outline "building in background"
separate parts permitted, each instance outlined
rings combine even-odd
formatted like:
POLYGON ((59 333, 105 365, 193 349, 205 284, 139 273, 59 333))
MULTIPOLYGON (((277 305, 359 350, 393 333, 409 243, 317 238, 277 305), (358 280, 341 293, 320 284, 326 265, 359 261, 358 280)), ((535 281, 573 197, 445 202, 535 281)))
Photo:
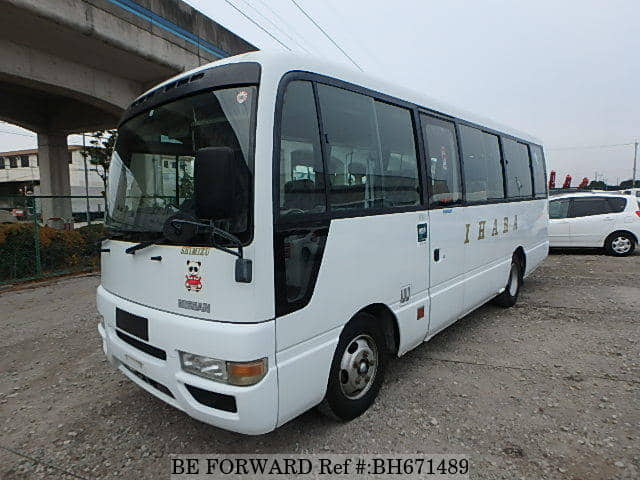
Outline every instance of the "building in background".
MULTIPOLYGON (((16 151, 0 152, 0 209, 11 209, 14 205, 11 196, 22 195, 30 193, 39 194, 40 176, 38 165, 38 149, 33 149, 16 151)), ((72 196, 85 196, 87 192, 87 183, 84 178, 88 179, 88 196, 103 196, 104 185, 102 179, 98 174, 94 165, 87 160, 87 173, 85 178, 85 160, 82 155, 82 146, 73 145, 68 147, 69 155, 69 177, 72 196)), ((86 212, 86 200, 82 198, 73 198, 72 203, 72 208, 74 215, 86 212)), ((91 212, 100 216, 104 210, 104 203, 102 199, 91 198, 89 203, 91 212)))

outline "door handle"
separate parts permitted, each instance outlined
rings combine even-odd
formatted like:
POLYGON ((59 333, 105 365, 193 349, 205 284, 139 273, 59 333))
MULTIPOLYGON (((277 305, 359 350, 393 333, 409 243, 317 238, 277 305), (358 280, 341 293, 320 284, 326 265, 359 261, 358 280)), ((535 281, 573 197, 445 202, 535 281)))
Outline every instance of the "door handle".
POLYGON ((437 262, 440 260, 440 249, 438 248, 434 250, 434 261, 437 262))

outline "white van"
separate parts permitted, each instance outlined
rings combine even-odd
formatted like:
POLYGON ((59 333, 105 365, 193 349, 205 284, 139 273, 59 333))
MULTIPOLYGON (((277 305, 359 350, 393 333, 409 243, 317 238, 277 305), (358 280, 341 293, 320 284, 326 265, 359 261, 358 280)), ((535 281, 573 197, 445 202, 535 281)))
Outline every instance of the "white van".
POLYGON ((608 254, 618 256, 626 256, 633 253, 640 238, 640 207, 638 198, 631 195, 588 193, 573 193, 550 199, 549 205, 549 214, 550 218, 549 233, 550 247, 593 247, 604 248, 608 254))

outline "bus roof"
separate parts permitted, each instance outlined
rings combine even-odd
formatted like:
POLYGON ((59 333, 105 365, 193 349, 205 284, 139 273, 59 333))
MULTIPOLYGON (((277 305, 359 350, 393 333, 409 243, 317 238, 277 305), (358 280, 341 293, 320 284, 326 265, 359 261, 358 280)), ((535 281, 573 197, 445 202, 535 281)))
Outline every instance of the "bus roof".
POLYGON ((139 98, 154 90, 179 79, 210 68, 222 65, 245 62, 258 62, 264 70, 269 70, 276 73, 280 76, 290 71, 303 71, 315 73, 358 85, 371 90, 412 103, 430 110, 473 123, 535 144, 542 145, 541 140, 532 136, 489 119, 446 104, 414 89, 391 83, 377 76, 362 72, 342 63, 333 63, 311 56, 286 52, 264 51, 256 51, 225 58, 196 68, 178 75, 165 81, 142 94, 139 98))

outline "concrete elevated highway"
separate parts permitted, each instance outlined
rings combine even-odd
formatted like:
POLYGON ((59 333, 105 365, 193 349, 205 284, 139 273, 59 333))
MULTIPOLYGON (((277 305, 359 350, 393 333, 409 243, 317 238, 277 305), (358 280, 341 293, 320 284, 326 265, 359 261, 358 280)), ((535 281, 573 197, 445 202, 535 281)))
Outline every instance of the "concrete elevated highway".
MULTIPOLYGON (((227 56, 254 50, 253 46, 180 0, 0 0, 0 119, 26 128, 38 134, 41 193, 45 195, 69 195, 69 181, 67 135, 114 127, 120 115, 132 100, 149 87, 177 73, 227 56)), ((43 218, 71 218, 71 207, 69 201, 48 201, 43 204, 43 218)))

